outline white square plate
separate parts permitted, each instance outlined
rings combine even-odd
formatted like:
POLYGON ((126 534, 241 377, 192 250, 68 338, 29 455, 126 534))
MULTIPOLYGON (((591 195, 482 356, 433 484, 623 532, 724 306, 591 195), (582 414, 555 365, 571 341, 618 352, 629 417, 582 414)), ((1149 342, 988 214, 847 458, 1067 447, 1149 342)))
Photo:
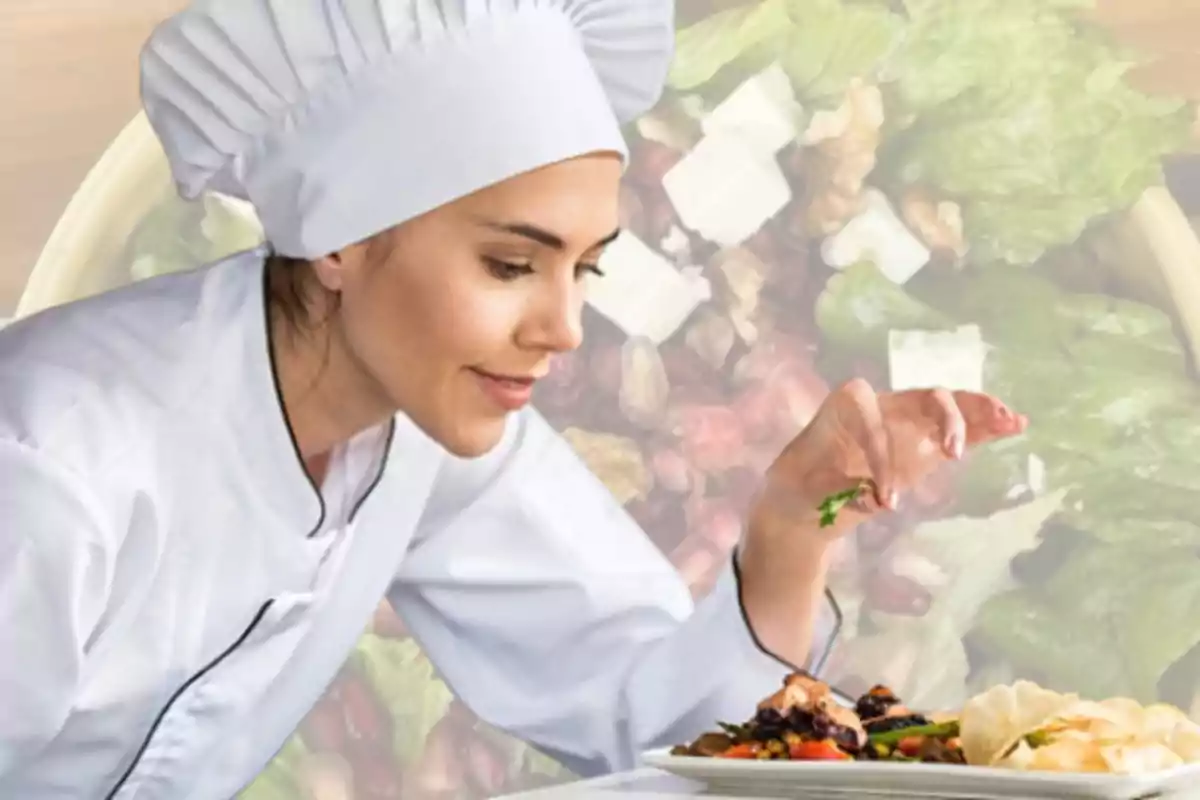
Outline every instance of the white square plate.
POLYGON ((1161 797, 1200 798, 1200 764, 1144 775, 1077 774, 1021 772, 1013 770, 934 764, 850 762, 755 761, 669 755, 669 749, 645 753, 644 764, 702 783, 714 794, 752 798, 823 798, 876 797, 981 800, 1144 800, 1161 797))

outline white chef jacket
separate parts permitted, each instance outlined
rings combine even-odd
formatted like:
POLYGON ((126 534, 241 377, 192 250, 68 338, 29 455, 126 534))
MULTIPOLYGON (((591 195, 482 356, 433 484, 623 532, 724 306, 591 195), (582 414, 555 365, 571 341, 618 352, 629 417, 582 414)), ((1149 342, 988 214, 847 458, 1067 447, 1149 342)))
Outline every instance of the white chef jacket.
POLYGON ((485 720, 529 741, 584 774, 629 768, 644 749, 683 741, 722 718, 741 718, 780 683, 788 668, 758 649, 739 606, 732 564, 706 599, 694 607, 685 584, 620 505, 534 410, 513 415, 502 444, 486 457, 463 461, 448 454, 402 415, 341 447, 319 492, 305 474, 279 400, 270 353, 262 252, 253 250, 193 272, 160 278, 42 313, 0 333, 0 797, 27 800, 225 800, 251 781, 280 748, 333 679, 386 593, 453 690, 485 720))

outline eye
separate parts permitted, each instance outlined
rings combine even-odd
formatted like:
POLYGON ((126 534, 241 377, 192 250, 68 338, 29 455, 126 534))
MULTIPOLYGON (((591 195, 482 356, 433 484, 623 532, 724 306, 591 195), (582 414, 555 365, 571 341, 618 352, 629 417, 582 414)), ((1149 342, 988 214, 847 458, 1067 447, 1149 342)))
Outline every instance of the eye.
POLYGON ((484 257, 483 261, 490 274, 497 279, 504 281, 511 281, 532 273, 533 269, 531 265, 514 263, 488 257, 484 257))
POLYGON ((591 273, 602 278, 605 273, 600 269, 598 265, 590 263, 582 263, 577 265, 576 270, 577 279, 584 277, 585 273, 591 273))

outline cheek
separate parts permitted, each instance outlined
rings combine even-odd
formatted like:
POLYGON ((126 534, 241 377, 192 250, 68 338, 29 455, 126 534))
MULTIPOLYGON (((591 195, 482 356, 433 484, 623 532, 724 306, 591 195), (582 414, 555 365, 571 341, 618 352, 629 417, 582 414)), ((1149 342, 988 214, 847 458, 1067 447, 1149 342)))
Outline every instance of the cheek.
POLYGON ((422 339, 426 327, 421 317, 422 307, 401 293, 393 293, 383 290, 361 292, 344 298, 342 311, 343 327, 349 348, 365 369, 393 393, 398 389, 397 380, 420 370, 423 360, 419 356, 427 345, 422 339))
POLYGON ((506 361, 504 354, 511 345, 520 317, 519 311, 501 294, 478 289, 463 289, 458 291, 439 294, 426 308, 428 329, 427 334, 430 349, 447 368, 457 370, 467 366, 499 367, 506 361))
POLYGON ((425 386, 458 373, 463 367, 487 364, 510 341, 519 315, 494 293, 462 281, 405 280, 403 276, 383 273, 359 291, 355 309, 347 309, 347 328, 352 331, 353 346, 377 377, 394 389, 400 388, 407 376, 419 376, 425 386))

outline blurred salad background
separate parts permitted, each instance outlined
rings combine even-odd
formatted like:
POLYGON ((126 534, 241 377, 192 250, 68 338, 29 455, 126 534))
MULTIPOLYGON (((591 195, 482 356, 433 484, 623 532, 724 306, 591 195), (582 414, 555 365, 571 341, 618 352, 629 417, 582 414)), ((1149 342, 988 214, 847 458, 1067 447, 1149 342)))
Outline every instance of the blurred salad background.
MULTIPOLYGON (((1028 677, 1055 689, 1166 700, 1200 713, 1200 510, 1200 390, 1195 372, 1200 335, 1200 93, 1177 68, 1181 47, 1200 40, 1200 5, 1108 2, 1100 13, 1086 0, 679 0, 678 52, 663 102, 628 130, 635 158, 622 186, 626 233, 605 256, 606 276, 591 285, 583 349, 557 362, 536 401, 702 597, 737 539, 739 521, 764 469, 837 383, 857 374, 888 388, 940 385, 993 392, 1032 418, 1028 435, 955 464, 905 499, 902 510, 860 530, 841 552, 831 584, 845 618, 827 676, 851 693, 883 681, 916 707, 952 707, 991 683, 1028 677), (1147 42, 1140 26, 1152 8, 1179 12, 1174 36, 1147 42)), ((456 702, 392 610, 384 604, 337 681, 245 799, 481 798, 571 778, 556 764, 481 722, 456 702)), ((115 246, 90 245, 85 279, 58 242, 37 267, 38 304, 195 266, 260 242, 254 215, 222 197, 181 203, 158 165, 135 184, 145 210, 115 246)), ((115 214, 101 181, 121 181, 111 169, 96 172, 70 214, 115 214)), ((138 156, 158 164, 162 155, 142 141, 138 156)))

